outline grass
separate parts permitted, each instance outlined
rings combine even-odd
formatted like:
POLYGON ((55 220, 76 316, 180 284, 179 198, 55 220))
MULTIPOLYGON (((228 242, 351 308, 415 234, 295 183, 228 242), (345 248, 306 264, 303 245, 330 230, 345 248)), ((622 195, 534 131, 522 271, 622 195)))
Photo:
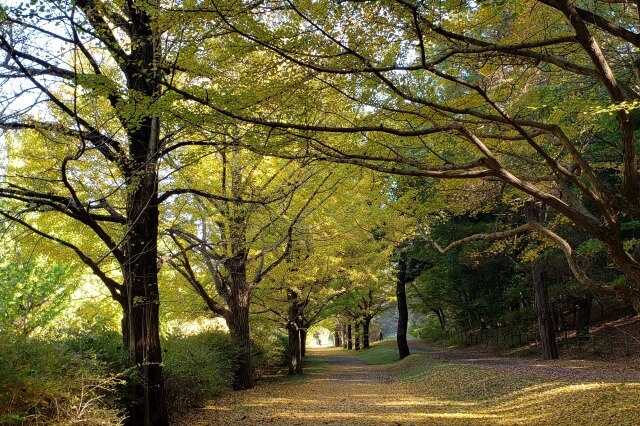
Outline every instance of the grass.
POLYGON ((394 345, 394 341, 383 341, 374 343, 370 348, 355 353, 356 356, 368 364, 375 365, 384 365, 393 363, 399 361, 398 349, 394 345))

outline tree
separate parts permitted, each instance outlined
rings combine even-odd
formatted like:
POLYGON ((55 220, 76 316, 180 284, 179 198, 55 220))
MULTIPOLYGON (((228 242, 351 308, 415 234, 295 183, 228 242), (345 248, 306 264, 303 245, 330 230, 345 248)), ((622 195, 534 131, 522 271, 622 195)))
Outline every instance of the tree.
POLYGON ((168 420, 163 394, 162 360, 158 328, 159 303, 157 268, 158 207, 163 198, 158 195, 158 168, 171 140, 162 136, 161 117, 166 106, 159 83, 168 72, 163 67, 162 27, 159 3, 151 1, 105 4, 91 0, 73 2, 32 2, 30 6, 2 7, 3 26, 0 35, 4 84, 0 128, 12 135, 9 159, 15 163, 3 176, 0 196, 15 203, 0 212, 2 216, 70 250, 101 279, 113 298, 122 308, 124 341, 130 352, 130 363, 140 377, 133 380, 128 421, 132 424, 166 425, 168 420), (80 231, 74 234, 56 232, 56 221, 71 223, 80 231), (101 250, 92 251, 95 243, 87 243, 88 234, 101 243, 101 250))
MULTIPOLYGON (((200 161, 194 169, 205 167, 211 171, 208 178, 193 177, 206 187, 217 188, 227 198, 212 201, 206 205, 203 200, 193 199, 197 209, 192 211, 183 223, 177 221, 166 232, 171 241, 166 259, 187 281, 198 295, 205 301, 209 310, 225 319, 240 350, 234 382, 234 389, 248 389, 255 385, 251 358, 250 317, 251 301, 257 286, 282 262, 290 258, 294 245, 304 245, 304 221, 330 197, 335 193, 337 184, 330 170, 321 170, 301 162, 264 158, 236 147, 221 147, 215 158, 221 166, 217 171, 214 162, 200 161)), ((297 292, 292 291, 286 295, 296 310, 297 292)), ((184 210, 185 206, 179 206, 177 210, 184 210)), ((293 321, 291 327, 297 326, 293 321)))
POLYGON ((564 254, 576 279, 590 290, 626 300, 640 312, 640 263, 619 225, 627 218, 638 219, 640 202, 635 135, 638 93, 635 87, 638 60, 634 52, 640 45, 640 38, 632 25, 638 19, 631 5, 597 1, 581 8, 565 0, 526 2, 435 4, 408 0, 357 2, 310 2, 286 1, 255 6, 244 15, 231 8, 213 8, 235 40, 244 40, 246 46, 285 61, 290 75, 311 75, 317 95, 333 100, 322 105, 323 114, 308 115, 302 120, 280 109, 274 115, 249 109, 234 111, 207 97, 203 90, 185 90, 173 86, 174 91, 215 111, 283 133, 285 139, 254 149, 286 156, 302 156, 357 165, 389 173, 451 179, 482 179, 502 182, 503 193, 539 201, 603 244, 610 260, 627 280, 614 285, 597 281, 584 272, 576 258, 575 248, 552 226, 533 221, 492 236, 501 237, 532 231, 550 240, 564 254), (603 179, 603 171, 611 172, 615 179, 603 179), (336 138, 335 134, 347 134, 354 138, 336 138))

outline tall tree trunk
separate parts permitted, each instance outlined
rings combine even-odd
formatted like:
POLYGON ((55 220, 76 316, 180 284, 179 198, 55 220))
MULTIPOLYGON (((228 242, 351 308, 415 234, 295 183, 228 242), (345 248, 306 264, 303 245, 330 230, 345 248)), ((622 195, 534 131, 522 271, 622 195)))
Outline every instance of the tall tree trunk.
POLYGON ((402 254, 398 263, 398 269, 396 293, 398 312, 397 337, 397 343, 400 359, 407 357, 410 353, 407 340, 408 316, 408 308, 406 298, 406 261, 402 254))
POLYGON ((251 351, 251 345, 249 319, 249 310, 250 292, 248 290, 234 294, 235 303, 230 307, 232 318, 230 329, 232 336, 239 348, 239 352, 236 369, 234 373, 233 390, 241 390, 253 388, 255 384, 253 370, 251 351))
POLYGON ((150 161, 158 147, 158 120, 150 117, 142 121, 140 129, 131 136, 130 153, 133 158, 136 172, 133 177, 137 183, 130 186, 127 196, 127 237, 125 241, 125 260, 122 269, 127 296, 128 312, 127 316, 129 339, 128 345, 131 365, 136 367, 141 380, 133 385, 133 398, 129 421, 132 425, 168 425, 168 417, 164 397, 161 349, 159 335, 159 293, 157 277, 157 248, 158 226, 157 173, 155 161, 150 161))
POLYGON ((360 337, 361 333, 360 332, 361 324, 359 319, 355 321, 355 350, 358 351, 360 350, 360 337))
POLYGON ((369 318, 365 318, 363 324, 363 349, 368 349, 370 346, 370 327, 371 319, 369 318))
POLYGON ((437 315, 441 329, 444 331, 446 330, 446 320, 444 312, 441 308, 433 308, 432 311, 437 315))
POLYGON ((341 345, 341 328, 342 328, 340 324, 337 324, 334 330, 334 346, 336 347, 340 347, 341 345))
POLYGON ((350 322, 347 326, 347 349, 349 350, 353 349, 352 327, 352 325, 350 322))
POLYGON ((121 304, 122 311, 121 328, 123 344, 123 349, 129 351, 130 335, 129 326, 130 322, 128 304, 128 299, 126 297, 127 303, 121 304))
POLYGON ((591 294, 587 294, 584 298, 577 298, 577 303, 576 328, 576 337, 587 337, 589 334, 590 320, 593 303, 593 297, 591 294))
POLYGON ((553 321, 553 317, 548 298, 547 285, 546 281, 542 275, 542 269, 538 263, 534 262, 531 266, 537 317, 538 321, 542 353, 543 360, 558 359, 558 351, 555 336, 555 327, 553 321))
POLYGON ((288 333, 288 356, 289 360, 288 365, 288 370, 290 375, 301 374, 302 372, 301 349, 300 333, 299 329, 296 324, 291 324, 287 327, 288 333))
POLYGON ((306 356, 306 350, 307 330, 301 326, 300 331, 300 344, 301 348, 300 353, 301 351, 301 356, 304 357, 306 356))
POLYGON ((343 349, 347 349, 348 347, 348 342, 349 340, 347 332, 347 324, 342 324, 342 345, 343 349))
POLYGON ((299 315, 298 294, 291 289, 287 289, 286 291, 289 304, 287 315, 288 347, 288 356, 289 360, 288 365, 289 374, 292 375, 301 373, 301 339, 299 315))

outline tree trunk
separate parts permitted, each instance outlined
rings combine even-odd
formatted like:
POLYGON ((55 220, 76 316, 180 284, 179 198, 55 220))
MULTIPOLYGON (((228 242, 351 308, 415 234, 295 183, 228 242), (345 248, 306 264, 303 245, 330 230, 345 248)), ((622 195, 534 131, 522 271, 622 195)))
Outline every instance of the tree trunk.
POLYGON ((444 312, 441 308, 435 308, 431 310, 437 315, 441 329, 444 331, 446 330, 446 318, 444 312))
POLYGON ((289 375, 302 374, 301 347, 300 331, 298 327, 294 324, 290 324, 287 328, 288 332, 288 357, 289 359, 288 366, 289 375))
POLYGON ((342 345, 343 349, 347 349, 348 347, 348 343, 349 339, 347 333, 347 326, 346 324, 342 324, 342 345))
POLYGON ((300 344, 301 348, 300 353, 301 351, 301 356, 304 357, 306 356, 306 350, 307 330, 301 326, 300 331, 300 344))
POLYGON ((347 326, 347 349, 349 350, 353 349, 352 327, 351 323, 350 322, 347 326))
POLYGON ((161 349, 159 335, 159 293, 157 277, 157 248, 158 226, 157 175, 155 162, 148 159, 149 150, 157 148, 158 124, 156 118, 148 118, 142 121, 140 130, 131 137, 130 152, 135 162, 137 184, 130 186, 127 196, 127 237, 125 241, 125 261, 122 266, 122 270, 127 296, 127 329, 129 336, 128 346, 131 366, 137 368, 140 380, 133 384, 133 399, 128 422, 135 425, 168 425, 168 417, 164 399, 161 349))
POLYGON ((370 327, 371 319, 369 318, 365 318, 363 324, 363 349, 368 349, 370 346, 370 327))
POLYGON ((360 350, 360 328, 361 324, 359 319, 355 321, 355 350, 358 351, 360 350))
POLYGON ((129 351, 130 335, 129 326, 130 322, 128 306, 128 302, 127 304, 121 304, 122 311, 121 328, 123 344, 123 349, 129 351))
POLYGON ((555 336, 555 327, 553 321, 553 317, 548 298, 547 285, 546 281, 542 275, 542 269, 538 263, 533 263, 531 266, 533 282, 536 311, 538 322, 542 353, 543 360, 558 359, 558 351, 555 336))
POLYGON ((342 343, 341 340, 341 325, 339 324, 337 325, 336 326, 334 332, 334 346, 336 347, 340 347, 342 343))
POLYGON ((398 263, 398 271, 396 291, 398 313, 397 336, 397 342, 400 359, 407 357, 410 353, 407 341, 408 315, 408 308, 406 298, 406 261, 402 255, 398 263))
POLYGON ((248 290, 234 295, 235 303, 229 307, 232 315, 231 324, 229 324, 231 335, 236 342, 239 348, 239 352, 236 369, 234 373, 233 390, 241 390, 253 388, 255 385, 252 362, 249 317, 249 304, 250 298, 248 290))
POLYGON ((577 298, 577 308, 576 323, 576 337, 580 338, 581 337, 583 338, 589 335, 590 320, 593 303, 593 297, 590 293, 583 298, 577 298))

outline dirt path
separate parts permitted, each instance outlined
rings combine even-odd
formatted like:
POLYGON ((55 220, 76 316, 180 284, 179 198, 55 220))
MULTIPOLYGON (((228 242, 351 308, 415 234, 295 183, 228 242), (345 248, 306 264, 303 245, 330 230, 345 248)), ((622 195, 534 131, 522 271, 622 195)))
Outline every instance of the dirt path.
POLYGON ((195 411, 179 423, 182 425, 250 425, 263 424, 288 425, 399 425, 403 417, 395 416, 380 407, 379 401, 397 399, 397 391, 392 385, 393 379, 380 366, 368 365, 348 352, 334 348, 308 349, 309 354, 321 357, 326 364, 318 367, 306 369, 306 378, 296 379, 270 383, 260 383, 258 387, 250 390, 231 394, 216 400, 214 404, 195 411))
POLYGON ((413 352, 419 354, 392 366, 367 365, 350 351, 334 348, 312 349, 308 352, 326 362, 307 369, 304 377, 259 383, 255 389, 231 393, 212 401, 205 407, 194 410, 177 424, 183 426, 222 425, 347 425, 351 426, 378 425, 408 426, 413 425, 569 425, 582 424, 628 426, 640 424, 640 413, 634 414, 640 402, 640 383, 624 383, 576 382, 575 370, 564 367, 541 369, 527 361, 481 357, 444 350, 437 350, 414 344, 413 352), (401 381, 396 379, 397 371, 414 373, 413 380, 401 381), (554 379, 527 379, 530 373, 541 373, 554 379), (430 361, 426 353, 452 362, 444 364, 430 361), (474 364, 479 368, 457 367, 457 363, 474 364), (430 366, 421 370, 423 364, 430 366))

